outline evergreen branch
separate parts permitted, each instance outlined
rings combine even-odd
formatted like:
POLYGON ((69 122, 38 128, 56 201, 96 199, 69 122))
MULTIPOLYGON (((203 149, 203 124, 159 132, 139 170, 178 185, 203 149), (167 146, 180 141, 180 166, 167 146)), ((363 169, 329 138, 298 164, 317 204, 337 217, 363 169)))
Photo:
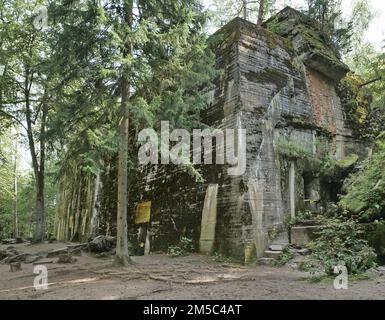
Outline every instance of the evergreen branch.
POLYGON ((0 110, 0 113, 4 115, 6 117, 13 120, 19 124, 26 130, 27 130, 27 129, 23 123, 16 117, 8 113, 3 110, 0 110))

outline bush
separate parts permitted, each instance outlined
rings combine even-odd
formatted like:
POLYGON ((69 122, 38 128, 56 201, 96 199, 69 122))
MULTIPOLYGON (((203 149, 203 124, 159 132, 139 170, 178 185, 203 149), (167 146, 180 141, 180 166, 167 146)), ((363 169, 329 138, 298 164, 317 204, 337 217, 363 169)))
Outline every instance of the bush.
POLYGON ((346 77, 342 79, 337 87, 338 93, 341 99, 341 103, 345 113, 347 121, 355 134, 360 137, 369 135, 371 132, 371 127, 369 124, 372 99, 371 93, 366 87, 362 88, 361 84, 365 81, 357 75, 349 72, 346 77))
POLYGON ((294 258, 294 254, 291 252, 289 248, 285 248, 282 252, 278 258, 278 259, 273 262, 273 266, 279 267, 282 266, 286 265, 290 260, 294 258))
POLYGON ((308 245, 311 252, 310 259, 306 266, 307 270, 313 272, 324 272, 329 275, 333 275, 335 266, 344 265, 347 267, 349 274, 359 274, 371 268, 376 266, 376 255, 373 249, 369 246, 367 241, 363 240, 364 232, 361 226, 352 220, 344 221, 333 219, 323 219, 320 231, 316 232, 317 238, 308 245))
POLYGON ((299 225, 310 220, 312 220, 314 219, 314 215, 310 212, 308 211, 304 211, 306 212, 297 212, 295 216, 288 219, 286 223, 287 226, 290 227, 297 225, 299 225))
POLYGON ((182 237, 179 244, 178 245, 170 246, 168 249, 168 254, 173 257, 183 256, 187 255, 192 252, 194 252, 194 249, 193 240, 185 237, 182 237))
POLYGON ((374 248, 375 251, 379 258, 381 258, 382 262, 384 261, 385 255, 385 223, 383 222, 374 222, 376 223, 372 223, 365 225, 365 239, 368 240, 369 245, 374 248))

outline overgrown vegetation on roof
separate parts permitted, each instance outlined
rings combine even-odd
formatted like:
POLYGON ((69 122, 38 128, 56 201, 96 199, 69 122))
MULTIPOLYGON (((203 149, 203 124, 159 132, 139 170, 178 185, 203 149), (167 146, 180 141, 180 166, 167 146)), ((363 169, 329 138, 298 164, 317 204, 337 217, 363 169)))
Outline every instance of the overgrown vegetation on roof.
POLYGON ((373 135, 373 128, 369 125, 371 108, 372 98, 370 91, 364 88, 361 88, 361 84, 364 82, 362 78, 353 73, 349 73, 344 79, 342 79, 337 88, 341 101, 342 106, 348 123, 353 130, 354 134, 359 137, 367 137, 373 135))

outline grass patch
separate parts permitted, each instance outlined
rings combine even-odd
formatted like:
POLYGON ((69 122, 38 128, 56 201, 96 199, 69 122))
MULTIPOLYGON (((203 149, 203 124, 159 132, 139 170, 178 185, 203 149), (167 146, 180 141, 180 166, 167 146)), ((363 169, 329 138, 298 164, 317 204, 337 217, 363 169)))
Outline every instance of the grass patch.
POLYGON ((243 264, 241 260, 241 259, 233 257, 223 255, 219 253, 215 252, 211 257, 211 259, 215 262, 221 263, 236 264, 243 264))

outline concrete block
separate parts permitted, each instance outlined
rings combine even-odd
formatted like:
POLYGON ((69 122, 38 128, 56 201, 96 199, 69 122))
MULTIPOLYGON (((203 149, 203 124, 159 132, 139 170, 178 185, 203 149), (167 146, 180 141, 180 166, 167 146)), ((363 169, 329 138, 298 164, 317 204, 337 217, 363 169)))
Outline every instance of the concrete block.
POLYGON ((265 251, 265 257, 268 258, 273 258, 274 260, 278 260, 282 252, 280 251, 272 251, 269 250, 265 251))
POLYGON ((268 266, 272 266, 275 260, 276 259, 270 258, 261 258, 257 260, 257 264, 259 265, 268 266))
POLYGON ((291 244, 293 244, 304 247, 315 238, 315 232, 319 230, 321 226, 301 226, 297 227, 292 227, 291 230, 291 244))
POLYGON ((285 246, 284 245, 274 244, 272 245, 270 245, 269 248, 270 251, 280 251, 284 250, 285 246))

